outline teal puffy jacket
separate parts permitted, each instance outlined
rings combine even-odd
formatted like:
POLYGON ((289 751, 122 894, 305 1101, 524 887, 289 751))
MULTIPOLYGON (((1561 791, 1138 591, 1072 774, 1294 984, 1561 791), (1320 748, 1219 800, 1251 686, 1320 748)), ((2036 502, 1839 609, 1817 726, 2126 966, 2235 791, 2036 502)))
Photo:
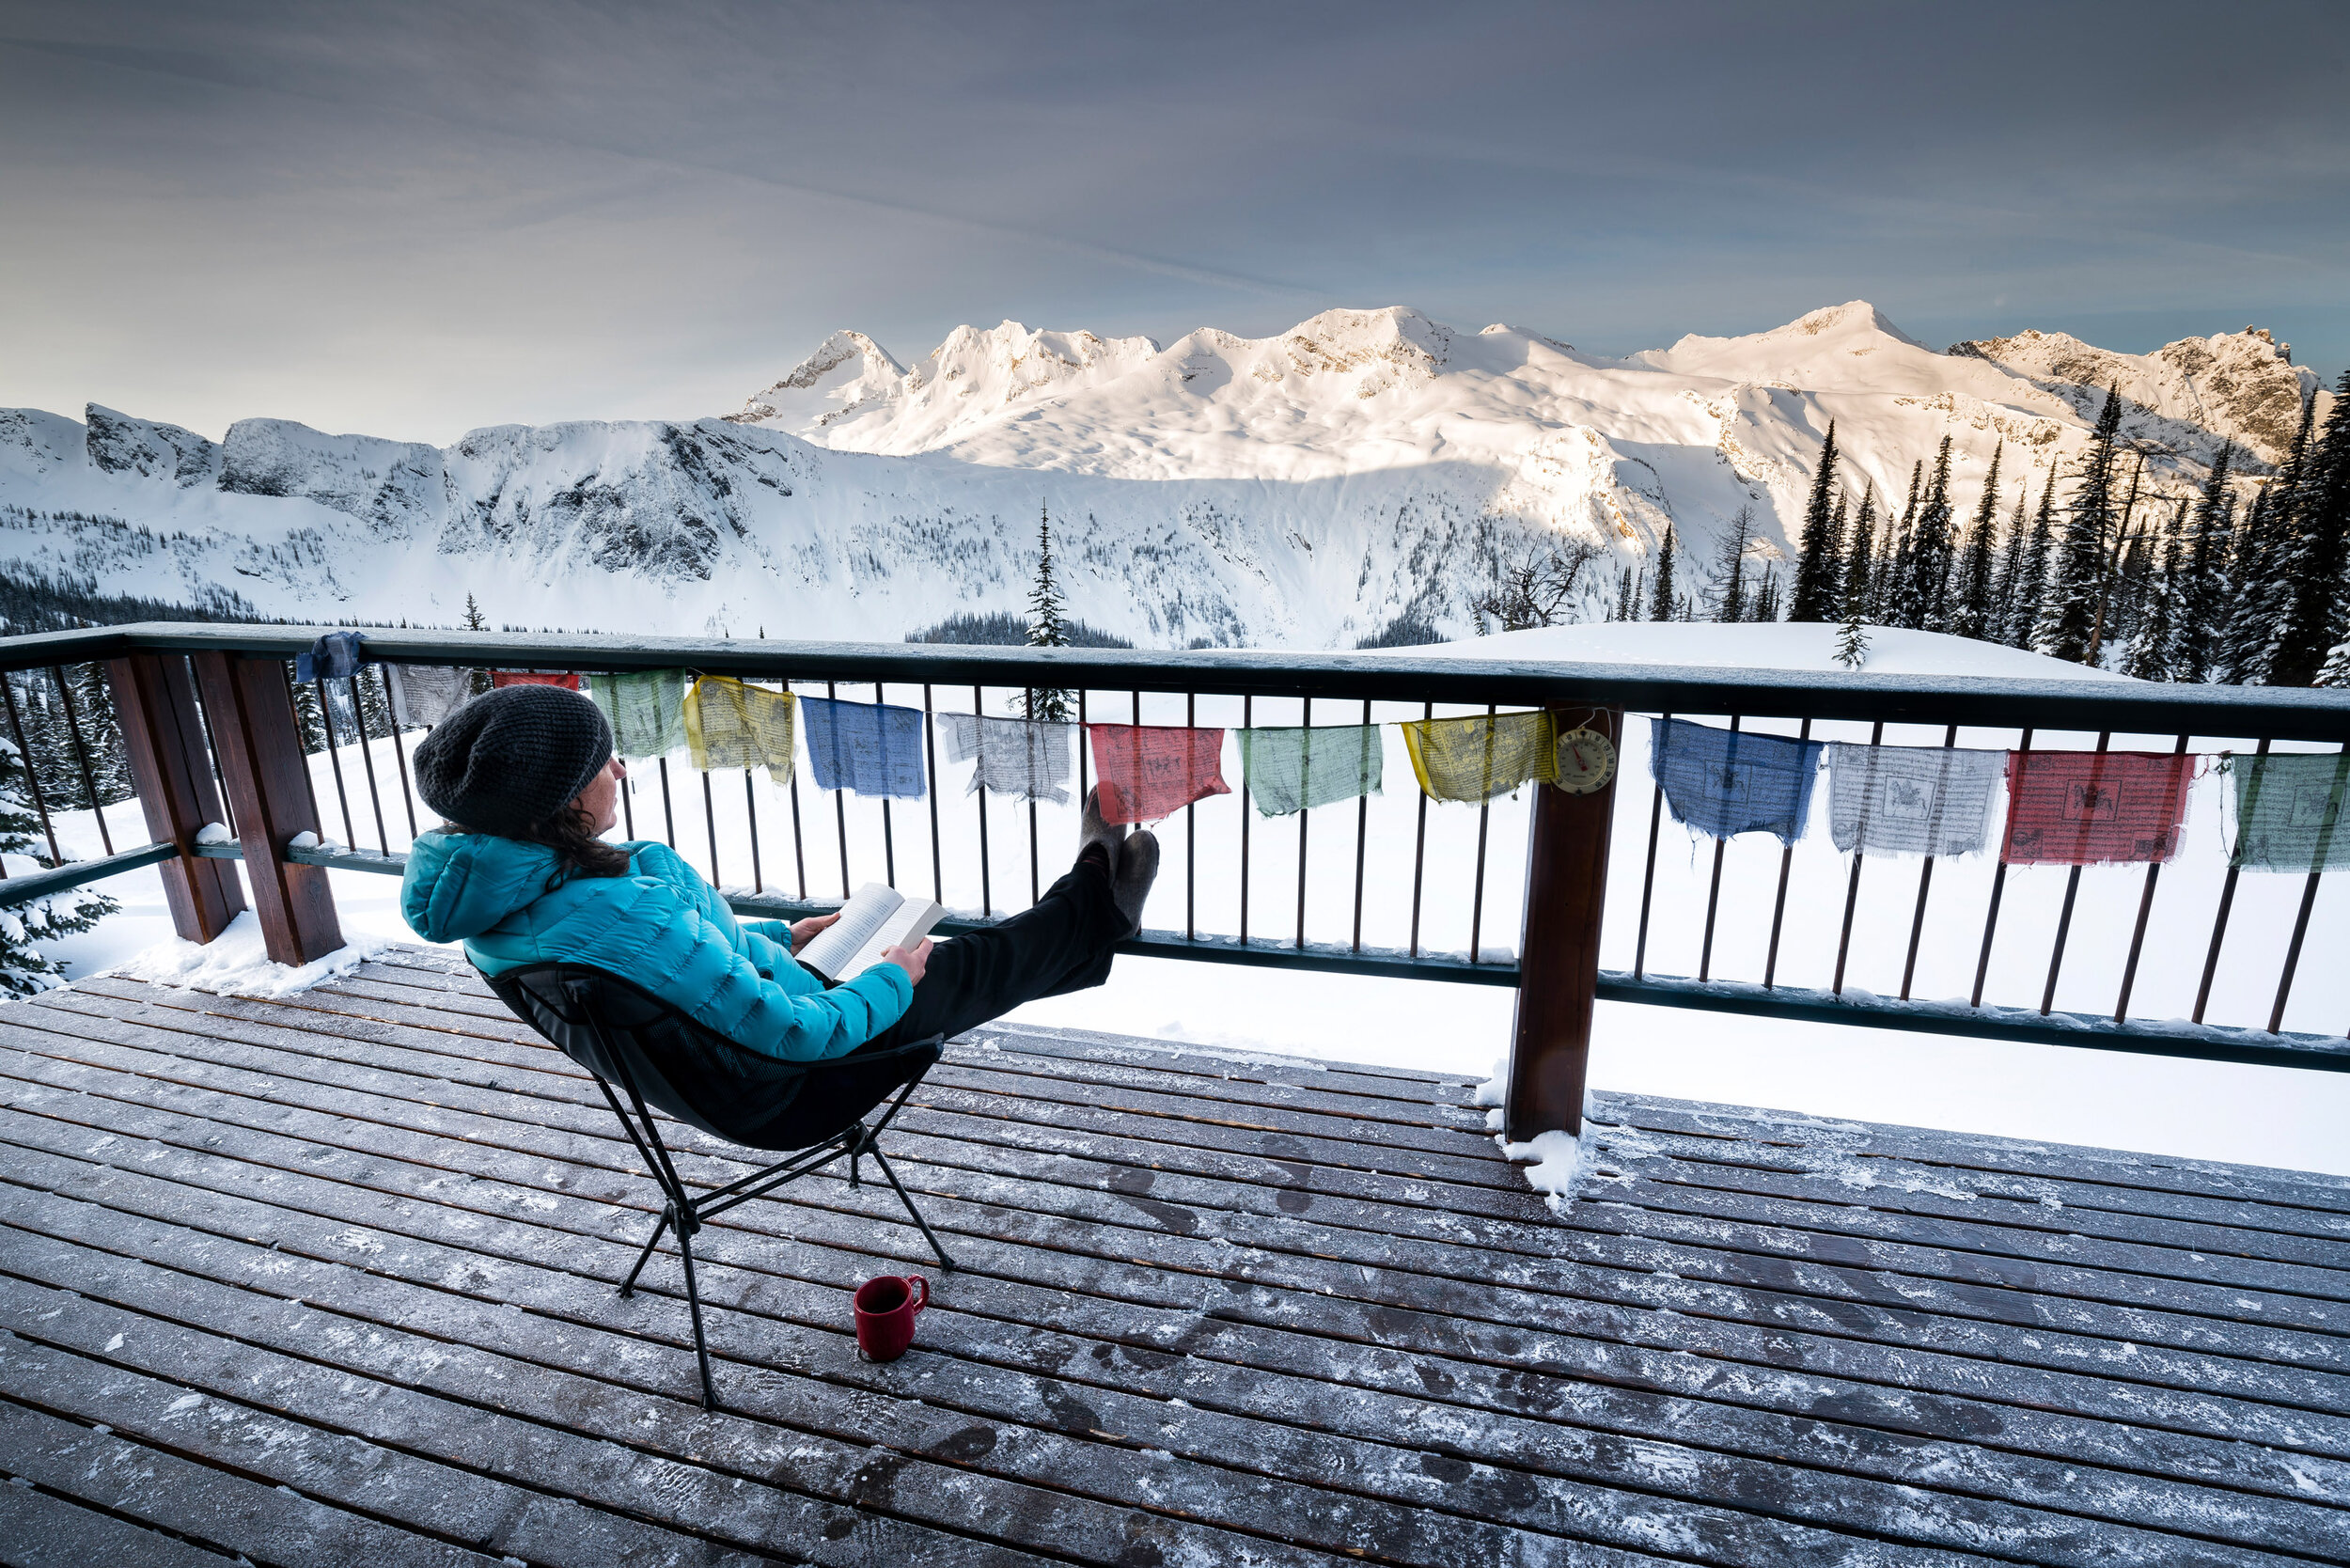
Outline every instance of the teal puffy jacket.
POLYGON ((788 933, 778 920, 740 922, 706 881, 668 847, 653 841, 621 844, 632 855, 632 875, 606 878, 576 877, 549 889, 556 854, 542 846, 484 834, 432 830, 415 839, 403 880, 400 908, 411 929, 431 942, 462 941, 468 959, 489 975, 538 961, 572 961, 618 973, 729 1039, 770 1056, 799 1062, 843 1055, 883 1032, 902 1015, 912 1000, 912 981, 897 964, 879 964, 832 990, 790 956, 788 933))

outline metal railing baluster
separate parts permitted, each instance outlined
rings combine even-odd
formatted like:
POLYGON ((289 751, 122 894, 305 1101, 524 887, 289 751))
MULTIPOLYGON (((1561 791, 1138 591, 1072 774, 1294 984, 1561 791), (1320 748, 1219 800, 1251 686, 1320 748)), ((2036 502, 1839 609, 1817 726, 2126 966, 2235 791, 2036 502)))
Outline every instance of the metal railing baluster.
POLYGON ((20 760, 24 769, 27 787, 48 845, 52 866, 61 866, 65 863, 57 843, 50 812, 37 776, 33 753, 26 744, 14 694, 14 682, 6 674, 0 674, 0 698, 4 698, 20 760))
MULTIPOLYGON (((1727 839, 1717 837, 1715 840, 1705 919, 1702 932, 1699 978, 1701 982, 1710 980, 1711 952, 1716 933, 1719 894, 1727 839)), ((1729 733, 1735 735, 1741 731, 1742 715, 1730 715, 1729 733)))
MULTIPOLYGON (((1295 948, 1304 949, 1308 886, 1308 825, 1310 815, 1310 808, 1302 804, 1298 813, 1298 873, 1295 948)), ((1307 744, 1307 773, 1310 772, 1310 753, 1311 697, 1303 698, 1301 725, 1308 730, 1304 738, 1307 744)), ((1249 809, 1248 802, 1244 799, 1241 806, 1244 811, 1249 809)))
MULTIPOLYGON (((836 807, 837 842, 838 853, 841 885, 841 896, 844 902, 853 896, 845 813, 845 802, 849 792, 843 787, 832 792, 836 807)), ((837 701, 837 682, 826 681, 826 698, 837 701)))
MULTIPOLYGON (((1353 916, 1351 951, 1359 954, 1362 947, 1362 918, 1366 864, 1369 791, 1358 797, 1357 841, 1352 911, 1353 916)), ((1365 728, 1371 728, 1372 709, 1371 698, 1363 701, 1362 722, 1365 728)))
MULTIPOLYGON (((986 806, 987 792, 984 783, 979 783, 975 790, 979 836, 979 843, 983 917, 992 916, 992 897, 990 878, 990 861, 986 806)), ((974 684, 974 716, 984 714, 983 687, 974 684)), ((1083 758, 1083 732, 1080 729, 1080 765, 1082 771, 1083 758)))
MULTIPOLYGON (((1782 857, 1778 881, 1762 985, 1766 990, 1775 988, 1776 968, 1782 932, 1787 895, 1790 884, 1794 844, 1790 842, 1782 846, 1782 857)), ((1798 740, 1810 739, 1812 720, 1807 716, 1801 723, 1798 740)))
POLYGON ((114 853, 109 829, 104 818, 99 792, 69 684, 64 678, 62 666, 52 666, 49 670, 60 699, 63 713, 85 790, 100 834, 104 854, 110 855, 114 853))
MULTIPOLYGON (((1248 939, 1250 851, 1250 813, 1244 808, 1240 813, 1239 907, 1238 934, 1241 945, 1246 949, 1248 939)), ((1253 696, 1244 695, 1243 729, 1250 728, 1253 722, 1253 696)))
POLYGON ((665 832, 664 841, 674 851, 677 846, 669 773, 666 756, 657 759, 657 767, 660 783, 665 832))
POLYGON ((932 852, 934 890, 932 901, 944 904, 943 864, 938 809, 939 790, 935 738, 936 729, 932 684, 926 682, 922 685, 925 744, 931 784, 928 800, 931 847, 932 852))
MULTIPOLYGON (((2320 834, 2320 849, 2307 876, 2299 903, 2295 925, 2284 960, 2267 1029, 2270 1034, 2280 1034, 2283 1016, 2321 880, 2324 875, 2325 847, 2330 844, 2332 829, 2320 834)), ((2342 751, 2350 754, 2350 743, 2345 743, 2342 751)), ((2337 789, 2341 789, 2341 774, 2337 772, 2337 789)))
MULTIPOLYGON (((795 756, 789 776, 789 794, 791 808, 796 885, 799 898, 805 902, 808 896, 808 889, 800 791, 800 776, 795 756)), ((785 684, 787 692, 790 686, 787 681, 785 684)))
MULTIPOLYGON (((1197 802, 1186 805, 1185 907, 1185 935, 1187 940, 1196 939, 1196 841, 1197 802)), ((1186 691, 1186 729, 1196 729, 1196 692, 1186 691)))
MULTIPOLYGON (((1491 799, 1489 794, 1480 803, 1477 846, 1474 863, 1470 934, 1467 960, 1473 964, 1480 961, 1481 939, 1481 923, 1491 799)), ((1490 790, 1494 754, 1497 741, 1496 719, 1498 704, 1488 704, 1488 726, 1485 737, 1485 758, 1484 781, 1490 790)))
MULTIPOLYGON (((2003 845, 1994 870, 1994 880, 1988 901, 1985 923, 1974 982, 1970 995, 1970 1007, 1981 1008, 2003 894, 2007 867, 2003 845)), ((2017 752, 2030 751, 2034 729, 2028 728, 2022 729, 2017 752)))
POLYGON ((715 887, 722 886, 714 818, 714 796, 709 770, 700 770, 700 778, 705 808, 706 833, 711 863, 711 886, 715 887))
POLYGON ((378 832, 380 853, 390 855, 388 836, 382 808, 378 780, 372 762, 371 737, 368 731, 358 675, 355 671, 346 678, 353 709, 353 717, 359 737, 358 745, 368 784, 371 811, 378 832))
MULTIPOLYGON (((1423 789, 1418 795, 1411 902, 1408 955, 1417 959, 1419 952, 1425 862, 1425 843, 1429 797, 1423 789)), ((1433 702, 1424 702, 1423 707, 1423 723, 1433 719, 1433 702)))
MULTIPOLYGON (((894 827, 890 797, 885 794, 881 803, 885 853, 885 884, 894 888, 896 885, 894 851, 894 827)), ((885 705, 885 693, 884 684, 877 681, 874 684, 876 706, 885 705)))
MULTIPOLYGON (((2076 864, 2069 869, 2064 895, 2052 948, 2043 1001, 2039 1011, 2044 1017, 2051 1011, 2083 868, 2076 864)), ((2109 748, 2110 732, 2101 732, 2093 754, 2103 755, 2109 748)))
MULTIPOLYGON (((1905 1001, 1910 998, 1935 857, 1929 853, 1923 857, 1912 926, 1904 969, 1900 998, 1905 1001)), ((1947 726, 1944 750, 1954 749, 1958 726, 1947 726)))
POLYGON ((343 774, 339 763, 338 745, 331 710, 331 702, 322 676, 313 680, 314 694, 319 705, 326 748, 335 780, 339 808, 346 828, 345 844, 355 844, 356 837, 350 809, 343 774))
MULTIPOLYGON (((2114 1023, 2120 1024, 2125 1021, 2142 951, 2152 906, 2162 865, 2158 860, 2148 864, 2124 968, 2113 1015, 2114 1023)), ((2173 755, 2184 755, 2191 737, 2183 733, 2177 740, 2173 755)))
MULTIPOLYGON (((2239 868, 2231 864, 2226 872, 2215 918, 2213 930, 2191 1018, 2192 1023, 2201 1025, 2203 1020, 2224 941, 2239 875, 2239 868)), ((2268 737, 2258 740, 2254 756, 2267 756, 2272 742, 2268 737)))
POLYGON ((749 850, 754 870, 753 893, 763 893, 763 877, 756 808, 755 789, 752 769, 746 766, 743 769, 746 808, 746 826, 749 850))
POLYGON ((374 666, 383 694, 385 713, 389 718, 390 736, 395 755, 397 771, 400 783, 401 802, 413 842, 417 831, 414 808, 414 790, 405 762, 404 748, 398 714, 393 712, 387 669, 384 665, 378 663, 374 666))
MULTIPOLYGON (((1653 784, 1652 808, 1647 838, 1640 908, 1637 933, 1634 975, 1636 980, 1645 976, 1645 958, 1652 914, 1654 875, 1664 798, 1660 779, 1653 784)), ((1662 721, 1669 721, 1673 714, 1664 712, 1652 726, 1652 748, 1662 721)))
MULTIPOLYGON (((1843 989, 1852 931, 1865 855, 1856 842, 1842 917, 1832 987, 1833 994, 1841 996, 1843 989)), ((1872 748, 1880 745, 1884 725, 1880 720, 1873 725, 1870 745, 1872 748)))

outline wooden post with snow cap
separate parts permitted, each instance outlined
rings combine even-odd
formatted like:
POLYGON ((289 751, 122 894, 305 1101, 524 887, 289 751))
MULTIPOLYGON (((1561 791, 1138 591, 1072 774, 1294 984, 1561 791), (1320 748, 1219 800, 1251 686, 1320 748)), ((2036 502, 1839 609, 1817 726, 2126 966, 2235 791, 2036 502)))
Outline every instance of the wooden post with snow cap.
POLYGON ((295 966, 312 962, 344 946, 326 870, 288 861, 284 855, 295 836, 320 830, 299 730, 282 659, 208 651, 192 655, 210 720, 219 769, 234 815, 267 954, 275 963, 295 966))
POLYGON ((1609 752, 1605 781, 1582 792, 1535 784, 1512 1046, 1507 1074, 1503 1129, 1512 1139, 1528 1139, 1539 1132, 1558 1130, 1579 1135, 1596 992, 1615 784, 1615 754, 1621 751, 1622 711, 1613 708, 1555 710, 1562 734, 1580 727, 1604 736, 1609 752))
POLYGON ((233 862, 195 856, 196 837, 208 824, 226 821, 212 776, 192 683, 182 655, 141 652, 108 661, 107 673, 135 788, 151 841, 175 845, 180 858, 160 863, 158 870, 177 933, 185 941, 212 942, 246 905, 233 862))

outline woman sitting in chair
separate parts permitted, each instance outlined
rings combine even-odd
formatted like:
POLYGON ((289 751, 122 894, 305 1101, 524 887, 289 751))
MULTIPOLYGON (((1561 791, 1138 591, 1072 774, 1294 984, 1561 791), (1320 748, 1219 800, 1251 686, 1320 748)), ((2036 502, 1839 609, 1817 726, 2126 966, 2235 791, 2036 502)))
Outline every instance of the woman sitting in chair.
POLYGON ((738 921, 715 890, 674 851, 660 842, 604 842, 619 817, 619 763, 608 722, 589 698, 558 687, 529 685, 499 689, 460 707, 415 749, 417 792, 447 823, 416 838, 402 884, 402 915, 427 941, 462 940, 471 962, 489 976, 532 963, 572 962, 616 973, 744 1047, 789 1061, 812 1061, 968 1029, 1030 1000, 1098 985, 1108 977, 1114 945, 1136 933, 1160 855, 1154 836, 1104 823, 1089 793, 1076 864, 1030 909, 990 929, 909 950, 895 949, 854 979, 832 988, 791 955, 837 917, 738 921))

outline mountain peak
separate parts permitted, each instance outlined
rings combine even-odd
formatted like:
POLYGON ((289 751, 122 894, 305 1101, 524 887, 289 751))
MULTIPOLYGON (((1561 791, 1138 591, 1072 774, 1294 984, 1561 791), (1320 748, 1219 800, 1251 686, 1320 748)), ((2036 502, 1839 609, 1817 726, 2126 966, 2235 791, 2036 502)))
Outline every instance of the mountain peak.
POLYGON ((817 349, 774 384, 747 400, 744 408, 726 417, 737 423, 778 426, 786 429, 821 428, 885 402, 906 371, 880 344, 863 333, 845 329, 834 332, 817 349))

